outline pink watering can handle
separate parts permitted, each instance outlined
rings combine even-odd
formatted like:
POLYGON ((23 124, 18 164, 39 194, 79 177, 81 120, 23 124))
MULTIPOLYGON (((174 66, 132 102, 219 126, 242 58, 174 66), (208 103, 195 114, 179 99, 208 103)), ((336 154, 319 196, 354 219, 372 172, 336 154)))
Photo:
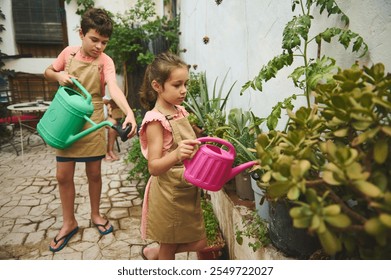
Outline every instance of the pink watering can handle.
MULTIPOLYGON (((224 145, 228 147, 229 148, 228 153, 234 157, 235 157, 236 153, 234 146, 229 142, 225 140, 220 138, 210 137, 202 137, 197 139, 195 139, 201 142, 212 142, 224 145)), ((190 160, 191 159, 186 159, 182 161, 184 162, 183 163, 186 168, 189 166, 190 160)))
POLYGON ((234 146, 229 142, 223 139, 214 137, 203 137, 196 139, 201 142, 212 142, 216 143, 221 144, 229 148, 228 151, 228 153, 235 157, 236 153, 234 146))

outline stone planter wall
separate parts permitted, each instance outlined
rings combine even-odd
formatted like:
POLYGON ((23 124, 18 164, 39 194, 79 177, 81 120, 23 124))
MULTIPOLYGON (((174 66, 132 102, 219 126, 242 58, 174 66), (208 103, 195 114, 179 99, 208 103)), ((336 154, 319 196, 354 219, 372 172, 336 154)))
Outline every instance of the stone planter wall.
POLYGON ((226 241, 226 245, 229 253, 229 258, 232 260, 259 260, 263 259, 268 260, 275 260, 288 259, 280 252, 272 246, 269 246, 262 248, 255 252, 247 245, 249 240, 245 237, 242 245, 240 245, 236 242, 235 237, 236 225, 240 228, 242 225, 242 216, 248 212, 250 208, 242 205, 236 205, 224 190, 216 192, 209 192, 212 202, 214 210, 219 221, 222 232, 226 241))

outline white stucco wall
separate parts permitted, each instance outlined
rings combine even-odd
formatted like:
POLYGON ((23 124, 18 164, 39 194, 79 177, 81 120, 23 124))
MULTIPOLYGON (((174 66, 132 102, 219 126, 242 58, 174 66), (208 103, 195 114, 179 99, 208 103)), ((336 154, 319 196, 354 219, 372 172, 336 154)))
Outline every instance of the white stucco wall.
MULTIPOLYGON (((269 0, 256 1, 250 0, 223 0, 220 5, 216 5, 215 1, 195 0, 191 1, 181 1, 181 48, 188 50, 182 55, 186 62, 192 65, 198 65, 197 70, 191 69, 195 72, 206 71, 210 88, 217 76, 221 82, 228 69, 229 72, 225 87, 227 91, 232 82, 237 81, 228 108, 239 107, 250 109, 259 117, 264 117, 268 116, 273 106, 279 101, 293 93, 298 93, 291 80, 287 77, 295 67, 290 67, 279 72, 277 78, 265 83, 263 92, 249 90, 240 96, 240 91, 243 84, 256 76, 263 65, 275 56, 282 52, 281 45, 283 28, 292 17, 291 6, 291 0, 281 0, 277 1, 269 0), (202 38, 207 35, 210 39, 209 44, 204 44, 202 38)), ((382 61, 386 66, 386 71, 391 71, 391 24, 391 0, 339 0, 340 6, 350 19, 350 29, 363 37, 369 47, 369 54, 360 60, 362 63, 369 64, 382 61)), ((323 53, 337 59, 337 64, 343 68, 350 67, 359 57, 341 46, 322 44, 323 53)), ((335 16, 327 19, 327 14, 323 13, 312 28, 314 33, 324 30, 325 26, 343 26, 335 16)))
MULTIPOLYGON (((210 88, 217 77, 220 83, 225 74, 229 71, 225 87, 226 91, 232 83, 237 81, 227 108, 239 107, 250 109, 259 117, 266 117, 277 102, 297 91, 287 77, 295 66, 281 70, 276 78, 264 84, 264 91, 260 93, 250 89, 241 96, 240 91, 243 84, 256 76, 262 65, 281 52, 282 31, 288 21, 292 18, 291 5, 291 0, 223 0, 219 6, 213 0, 183 0, 177 2, 181 15, 181 47, 188 50, 181 54, 187 63, 198 66, 194 72, 206 71, 210 88), (209 44, 204 44, 202 38, 207 35, 210 39, 209 44)), ((377 62, 384 62, 387 71, 391 71, 391 18, 391 0, 337 0, 341 8, 350 17, 350 29, 363 37, 369 46, 369 54, 359 60, 367 65, 377 62)), ((14 41, 11 6, 11 0, 1 0, 1 9, 6 16, 4 24, 6 30, 2 33, 3 42, 0 46, 2 52, 11 55, 17 54, 16 45, 14 41)), ((44 70, 54 59, 24 58, 23 59, 7 60, 5 67, 17 71, 42 74, 44 70)), ((349 67, 358 57, 337 44, 323 44, 322 49, 324 53, 337 59, 338 65, 344 68, 349 67)), ((70 46, 80 44, 77 28, 79 23, 79 17, 75 12, 77 8, 76 1, 72 1, 66 8, 68 34, 70 46)), ((128 10, 137 0, 96 0, 96 6, 106 8, 115 13, 121 13, 128 10)), ((327 18, 325 12, 311 29, 314 34, 328 26, 342 26, 340 21, 335 17, 327 18)), ((158 15, 163 13, 163 0, 155 0, 158 15)))

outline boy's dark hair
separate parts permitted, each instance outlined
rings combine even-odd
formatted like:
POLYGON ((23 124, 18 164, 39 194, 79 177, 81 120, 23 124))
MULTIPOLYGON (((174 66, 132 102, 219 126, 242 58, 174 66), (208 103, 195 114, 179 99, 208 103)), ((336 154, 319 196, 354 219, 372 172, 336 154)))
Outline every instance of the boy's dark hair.
POLYGON ((102 9, 95 8, 91 8, 84 13, 81 18, 81 28, 82 32, 84 35, 91 29, 95 29, 97 33, 98 33, 102 36, 109 37, 110 39, 113 29, 113 24, 112 20, 106 11, 102 9))

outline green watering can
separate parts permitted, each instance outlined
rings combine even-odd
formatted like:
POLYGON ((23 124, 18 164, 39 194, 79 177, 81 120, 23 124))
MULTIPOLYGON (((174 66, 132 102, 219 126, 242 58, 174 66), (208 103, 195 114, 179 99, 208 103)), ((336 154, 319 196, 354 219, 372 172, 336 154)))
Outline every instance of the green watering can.
POLYGON ((58 149, 64 149, 69 147, 76 141, 96 130, 106 125, 111 127, 117 131, 122 141, 126 141, 132 125, 129 125, 124 129, 122 129, 122 124, 115 125, 109 121, 104 121, 98 124, 94 122, 89 118, 92 114, 94 110, 92 102, 92 96, 76 79, 72 78, 73 83, 81 90, 84 96, 77 91, 71 88, 63 86, 60 86, 54 98, 49 107, 37 125, 37 131, 47 144, 58 149), (87 120, 92 126, 87 129, 82 131, 83 127, 85 124, 87 120))

